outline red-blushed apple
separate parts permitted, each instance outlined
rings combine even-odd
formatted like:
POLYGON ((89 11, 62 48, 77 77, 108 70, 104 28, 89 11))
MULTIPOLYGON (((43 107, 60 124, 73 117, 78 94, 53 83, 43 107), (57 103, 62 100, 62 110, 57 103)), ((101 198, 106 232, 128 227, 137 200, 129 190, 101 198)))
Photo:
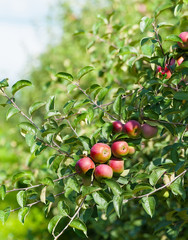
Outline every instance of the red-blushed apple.
POLYGON ((182 39, 183 43, 179 42, 178 41, 178 46, 182 49, 188 49, 188 32, 183 32, 179 34, 179 37, 182 39))
POLYGON ((120 158, 127 155, 129 152, 129 148, 127 142, 123 141, 117 141, 113 143, 111 147, 112 152, 115 157, 120 158))
POLYGON ((147 139, 149 139, 155 136, 156 136, 157 132, 158 132, 158 128, 156 126, 152 126, 148 124, 144 123, 146 124, 143 124, 141 128, 142 128, 142 136, 147 139))
POLYGON ((121 174, 124 170, 124 160, 116 159, 111 159, 108 164, 109 164, 109 165, 112 169, 114 174, 121 174))
POLYGON ((105 178, 109 179, 112 178, 113 174, 113 170, 112 169, 109 165, 105 164, 101 164, 99 165, 95 168, 94 175, 97 180, 99 180, 105 178))
POLYGON ((106 144, 102 143, 98 143, 96 144, 91 148, 90 155, 94 162, 99 163, 104 163, 108 161, 110 159, 111 155, 111 148, 106 144))
POLYGON ((140 123, 135 120, 131 120, 129 121, 125 124, 124 125, 124 130, 127 134, 128 136, 132 138, 136 138, 140 136, 141 132, 141 127, 140 123))
POLYGON ((178 65, 182 65, 180 64, 184 61, 184 57, 182 56, 178 58, 177 61, 178 65))
POLYGON ((118 133, 122 132, 123 130, 123 124, 119 121, 114 121, 113 124, 113 132, 118 133))
POLYGON ((163 76, 164 75, 166 74, 166 79, 169 79, 171 76, 172 75, 171 72, 167 66, 165 66, 164 70, 161 72, 163 76))
POLYGON ((129 155, 133 155, 134 154, 136 150, 135 147, 131 146, 129 146, 129 155))
POLYGON ((84 158, 79 159, 76 164, 75 167, 76 172, 80 175, 83 175, 87 173, 90 169, 94 169, 95 167, 95 165, 93 161, 88 157, 84 157, 84 158))

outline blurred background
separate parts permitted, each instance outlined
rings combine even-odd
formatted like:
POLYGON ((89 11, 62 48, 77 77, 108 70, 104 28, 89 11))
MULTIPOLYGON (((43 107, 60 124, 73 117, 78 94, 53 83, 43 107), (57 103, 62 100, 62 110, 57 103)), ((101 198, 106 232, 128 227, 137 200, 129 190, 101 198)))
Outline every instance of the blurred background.
MULTIPOLYGON (((102 0, 32 0, 8 0, 0 2, 0 79, 9 78, 10 85, 21 79, 27 79, 33 83, 33 87, 20 91, 16 98, 17 104, 26 112, 31 103, 38 100, 46 100, 51 95, 57 95, 57 105, 61 111, 62 104, 71 98, 71 94, 81 96, 76 92, 67 95, 67 90, 54 83, 54 74, 60 71, 68 72, 74 75, 81 68, 87 65, 94 65, 98 71, 89 75, 88 81, 84 81, 83 87, 87 87, 87 82, 105 85, 113 82, 114 86, 129 88, 130 84, 136 83, 137 74, 129 69, 128 59, 126 55, 120 64, 114 60, 113 47, 120 39, 124 43, 137 47, 140 43, 141 35, 139 27, 139 21, 144 16, 152 16, 154 10, 164 2, 160 0, 102 0), (109 26, 105 25, 105 18, 110 19, 113 15, 113 29, 108 29, 109 26), (104 35, 112 31, 110 38, 104 35), (104 43, 111 42, 111 48, 104 43)), ((36 158, 32 157, 16 125, 21 117, 17 116, 6 122, 6 110, 1 106, 0 125, 0 183, 7 183, 13 172, 30 169, 34 171, 40 167, 40 175, 50 174, 45 161, 49 157, 50 151, 36 158)), ((125 210, 125 216, 120 219, 113 215, 109 220, 103 219, 88 223, 88 236, 95 236, 88 239, 116 239, 120 240, 141 239, 163 240, 168 239, 163 231, 154 237, 148 223, 155 225, 158 219, 147 217, 135 203, 131 202, 125 210), (127 211, 131 207, 132 217, 127 211)), ((42 207, 33 207, 23 226, 18 220, 17 213, 12 213, 4 227, 0 222, 0 238, 4 240, 30 240, 53 239, 48 232, 47 227, 50 217, 46 218, 42 207)), ((168 21, 177 25, 170 30, 171 33, 178 34, 188 26, 186 9, 184 9, 185 14, 184 21, 179 22, 170 10, 161 15, 161 21, 168 21)), ((0 209, 7 207, 7 203, 13 208, 17 207, 14 193, 8 195, 4 201, 0 201, 0 209)), ((68 230, 62 239, 79 239, 72 230, 68 230)), ((39 124, 43 112, 39 111, 34 117, 39 124)), ((177 239, 186 240, 186 232, 177 239)), ((1 96, 0 103, 5 102, 1 96)), ((162 208, 159 212, 163 216, 162 208)), ((161 32, 165 34, 165 29, 161 32)))

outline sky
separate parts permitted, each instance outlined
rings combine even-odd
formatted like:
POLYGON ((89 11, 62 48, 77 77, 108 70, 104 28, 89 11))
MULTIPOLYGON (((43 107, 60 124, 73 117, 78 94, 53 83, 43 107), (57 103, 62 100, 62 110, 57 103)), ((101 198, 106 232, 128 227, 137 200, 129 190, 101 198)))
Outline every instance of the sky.
POLYGON ((49 37, 47 33, 47 17, 51 9, 57 2, 57 0, 0 0, 0 80, 5 78, 9 78, 11 86, 15 82, 22 79, 29 79, 29 64, 35 64, 38 55, 43 52, 49 40, 49 37))

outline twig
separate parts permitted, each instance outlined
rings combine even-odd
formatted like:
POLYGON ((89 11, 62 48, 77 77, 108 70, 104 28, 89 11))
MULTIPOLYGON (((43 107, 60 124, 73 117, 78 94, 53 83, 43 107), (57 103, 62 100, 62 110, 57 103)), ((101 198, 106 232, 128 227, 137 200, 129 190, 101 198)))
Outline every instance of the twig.
POLYGON ((72 126, 69 120, 67 118, 66 120, 72 130, 79 139, 79 136, 76 131, 72 126))
POLYGON ((188 170, 187 168, 186 170, 185 170, 181 173, 168 183, 164 185, 163 186, 156 189, 149 193, 143 195, 137 196, 135 196, 129 199, 124 200, 123 203, 126 203, 131 200, 135 199, 139 199, 145 197, 147 197, 157 192, 158 191, 159 191, 169 186, 180 177, 185 174, 188 170))
POLYGON ((156 22, 152 23, 154 30, 155 33, 157 38, 156 40, 159 44, 162 54, 165 56, 164 50, 163 50, 161 42, 159 36, 158 31, 156 27, 155 23, 156 22))

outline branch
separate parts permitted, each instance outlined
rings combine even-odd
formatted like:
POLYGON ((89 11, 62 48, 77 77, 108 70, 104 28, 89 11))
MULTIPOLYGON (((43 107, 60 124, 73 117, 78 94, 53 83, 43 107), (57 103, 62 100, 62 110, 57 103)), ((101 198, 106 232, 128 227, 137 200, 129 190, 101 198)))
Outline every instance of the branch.
POLYGON ((185 170, 181 173, 168 183, 164 185, 163 186, 158 188, 147 194, 142 195, 133 197, 129 199, 124 200, 123 203, 126 203, 131 200, 135 199, 139 199, 145 197, 147 197, 157 192, 158 191, 159 191, 169 186, 180 177, 185 174, 188 170, 187 168, 186 170, 185 170))
MULTIPOLYGON (((35 185, 28 187, 24 188, 20 188, 12 189, 5 192, 8 193, 16 191, 21 191, 22 190, 27 191, 27 190, 39 187, 44 185, 46 184, 39 184, 35 185)), ((72 173, 68 175, 66 175, 57 179, 53 180, 53 182, 56 182, 66 178, 71 177, 77 174, 78 173, 72 173)))
POLYGON ((188 124, 181 123, 179 122, 170 122, 163 120, 155 120, 144 117, 141 119, 155 122, 164 123, 175 125, 177 125, 188 126, 188 124))
POLYGON ((72 130, 79 139, 79 136, 76 131, 72 126, 69 120, 67 118, 66 120, 72 130))

